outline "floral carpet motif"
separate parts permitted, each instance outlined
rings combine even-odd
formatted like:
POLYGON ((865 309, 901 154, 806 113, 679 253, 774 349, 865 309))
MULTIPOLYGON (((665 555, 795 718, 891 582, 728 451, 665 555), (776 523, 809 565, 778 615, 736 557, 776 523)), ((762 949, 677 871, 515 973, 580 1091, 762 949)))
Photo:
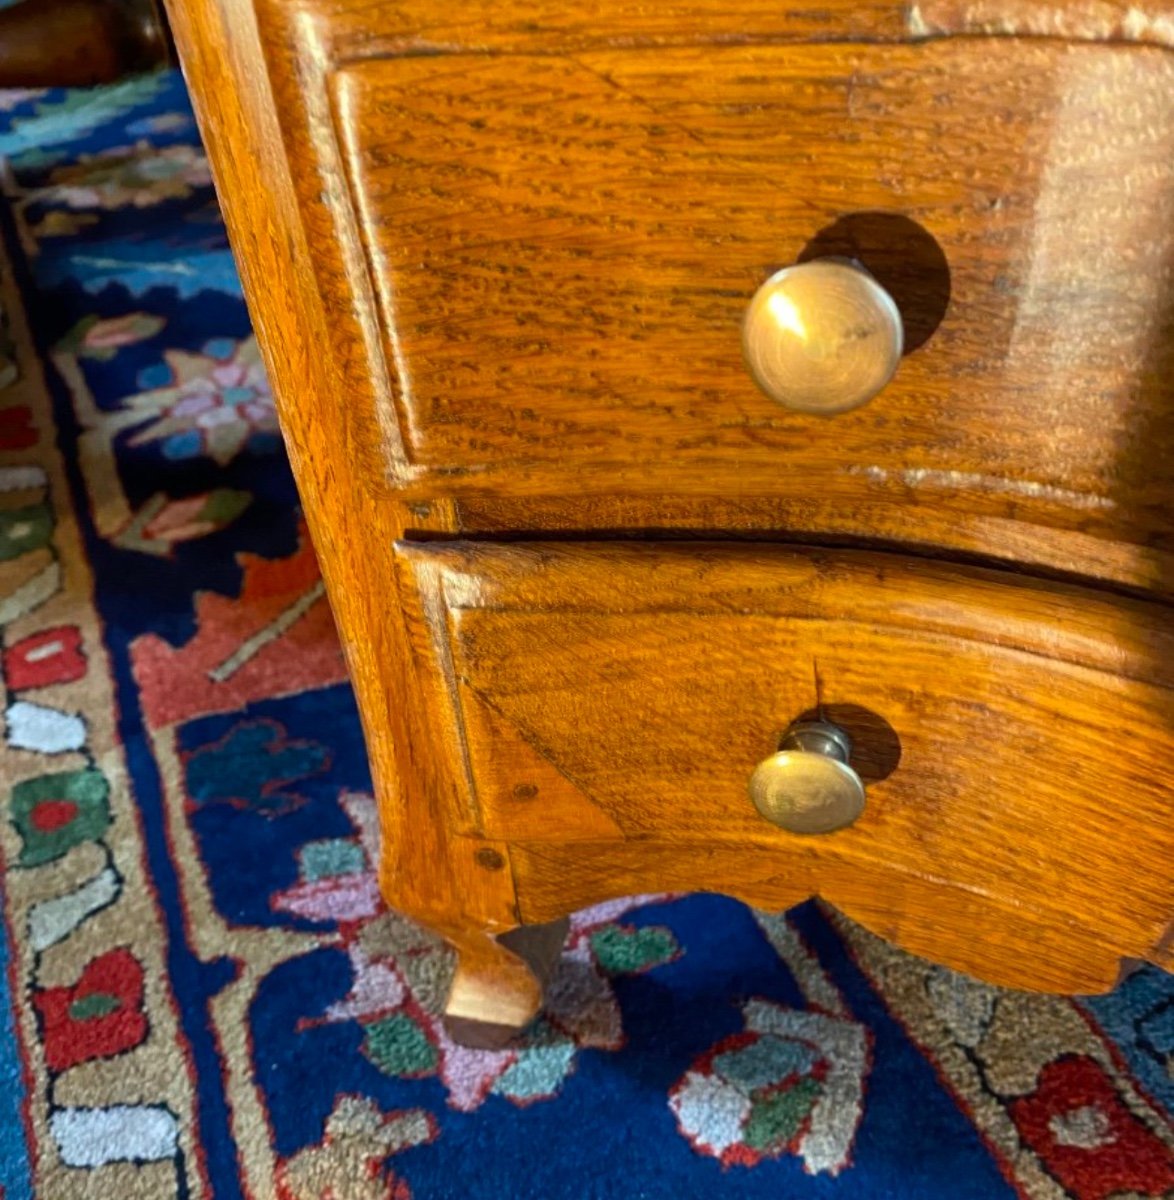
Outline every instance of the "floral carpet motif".
POLYGON ((775 916, 709 895, 622 898, 575 915, 543 1015, 511 1048, 481 1053, 452 1044, 436 1016, 453 966, 442 944, 383 906, 376 886, 377 827, 359 724, 182 81, 166 74, 91 93, 0 93, 0 153, 6 160, 0 295, 0 696, 4 745, 0 793, 0 1200, 406 1200, 769 1197, 796 1200, 1153 1200, 1174 1195, 1174 981, 1143 967, 1106 998, 1062 999, 1002 992, 909 957, 813 904, 775 916))

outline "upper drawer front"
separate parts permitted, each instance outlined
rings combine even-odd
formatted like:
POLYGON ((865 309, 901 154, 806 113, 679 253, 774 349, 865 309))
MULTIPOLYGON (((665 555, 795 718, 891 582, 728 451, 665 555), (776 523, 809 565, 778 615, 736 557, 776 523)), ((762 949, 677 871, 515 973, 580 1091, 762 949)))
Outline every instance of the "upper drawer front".
MULTIPOLYGON (((332 76, 332 100, 398 387, 395 402, 407 463, 456 491, 489 488, 501 493, 659 492, 918 500, 1151 544, 1171 531, 1163 493, 1174 452, 1169 303, 1174 281, 1174 56, 1158 49, 981 40, 913 45, 704 47, 544 56, 459 54, 356 62, 332 76), (741 362, 740 319, 756 287, 841 217, 880 210, 916 221, 938 242, 949 268, 949 308, 935 334, 906 357, 893 384, 866 408, 830 419, 787 412, 754 388, 741 362)), ((909 266, 904 303, 914 343, 941 304, 940 282, 909 266)))
MULTIPOLYGON (((890 556, 693 545, 457 545, 400 546, 421 656, 436 692, 432 726, 445 731, 454 823, 521 847, 519 862, 562 862, 556 881, 564 904, 583 905, 634 889, 715 887, 776 907, 815 892, 851 909, 922 915, 923 938, 953 904, 1003 912, 1003 926, 1048 913, 1091 964, 1093 945, 1141 957, 1154 950, 1174 906, 1174 809, 1168 763, 1174 712, 1174 635, 1167 610, 1142 604, 1113 604, 1073 589, 1028 585, 991 572, 962 572, 890 556), (791 723, 817 709, 854 737, 853 761, 869 791, 857 823, 818 837, 785 832, 760 815, 747 792, 751 774, 791 723)), ((979 973, 1010 979, 1016 957, 996 948, 979 973)), ((1088 986, 1104 958, 1064 986, 1088 986)))

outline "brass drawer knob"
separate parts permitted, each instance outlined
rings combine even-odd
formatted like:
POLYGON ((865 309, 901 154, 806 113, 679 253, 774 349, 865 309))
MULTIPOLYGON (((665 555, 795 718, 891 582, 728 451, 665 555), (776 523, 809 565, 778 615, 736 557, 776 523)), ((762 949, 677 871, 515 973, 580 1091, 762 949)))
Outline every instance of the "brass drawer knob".
POLYGON ((850 765, 851 742, 847 734, 836 725, 821 721, 804 721, 793 724, 783 737, 778 751, 760 763, 750 777, 749 792, 755 806, 767 820, 793 833, 808 834, 832 832, 851 824, 860 816, 865 804, 865 790, 861 778, 850 765))
POLYGON ((901 315, 891 295, 862 267, 846 260, 828 258, 781 269, 762 284, 750 302, 743 321, 743 349, 746 365, 757 386, 771 399, 788 408, 806 413, 833 415, 859 407, 875 397, 893 377, 903 352, 904 334, 901 315))

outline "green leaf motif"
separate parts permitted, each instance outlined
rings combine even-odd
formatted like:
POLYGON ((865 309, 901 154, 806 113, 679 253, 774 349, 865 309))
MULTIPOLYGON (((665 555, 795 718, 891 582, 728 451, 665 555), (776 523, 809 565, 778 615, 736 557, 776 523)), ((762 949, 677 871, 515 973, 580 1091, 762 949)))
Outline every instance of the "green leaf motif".
POLYGON ((679 956, 680 948, 672 932, 666 926, 635 927, 608 924, 591 933, 591 945, 599 966, 609 974, 633 974, 647 971, 671 961, 679 956))
POLYGON ((23 842, 18 861, 22 867, 33 867, 57 860, 79 843, 101 839, 110 825, 109 786, 104 776, 94 768, 50 774, 19 782, 13 789, 10 802, 10 817, 23 842))
POLYGON ((414 1019, 403 1013, 396 1013, 367 1027, 363 1050, 369 1059, 387 1075, 399 1077, 419 1077, 434 1074, 438 1063, 437 1050, 414 1019))
POLYGON ((56 352, 73 354, 80 358, 102 361, 110 361, 122 346, 130 345, 146 340, 159 332, 166 323, 164 318, 143 312, 131 312, 120 317, 104 319, 94 315, 86 316, 74 325, 55 347, 56 352))
POLYGON ((245 491, 224 488, 211 491, 208 495, 206 503, 199 516, 215 529, 223 528, 241 514, 252 501, 252 495, 245 491))
POLYGON ((766 1153, 776 1153, 788 1146, 810 1114, 820 1094, 821 1086, 817 1080, 807 1077, 790 1087, 755 1101, 744 1134, 746 1144, 756 1150, 766 1153))
POLYGON ((74 1000, 69 1007, 69 1016, 76 1021, 83 1021, 108 1016, 119 1010, 123 1004, 118 997, 104 992, 94 992, 74 1000))
POLYGON ((52 536, 54 524, 53 514, 47 504, 36 504, 0 513, 0 562, 9 561, 46 545, 52 536))

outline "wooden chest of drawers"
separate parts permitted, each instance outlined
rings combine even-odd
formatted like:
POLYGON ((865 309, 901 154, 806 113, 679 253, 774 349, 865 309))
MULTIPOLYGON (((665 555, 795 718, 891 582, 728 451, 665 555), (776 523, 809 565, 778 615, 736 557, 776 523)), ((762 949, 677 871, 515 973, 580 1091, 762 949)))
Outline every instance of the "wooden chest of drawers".
POLYGON ((558 944, 557 918, 581 905, 636 890, 710 888, 778 908, 817 893, 899 944, 1002 984, 1075 991, 1110 987, 1124 957, 1172 963, 1174 802, 1166 774, 1174 712, 1174 515, 1174 13, 1166 6, 1071 0, 783 5, 481 2, 449 9, 419 0, 170 0, 174 25, 361 706, 384 821, 383 880, 388 900, 451 939, 462 957, 449 1009, 465 1037, 506 1037, 538 1009, 542 957, 558 944))

